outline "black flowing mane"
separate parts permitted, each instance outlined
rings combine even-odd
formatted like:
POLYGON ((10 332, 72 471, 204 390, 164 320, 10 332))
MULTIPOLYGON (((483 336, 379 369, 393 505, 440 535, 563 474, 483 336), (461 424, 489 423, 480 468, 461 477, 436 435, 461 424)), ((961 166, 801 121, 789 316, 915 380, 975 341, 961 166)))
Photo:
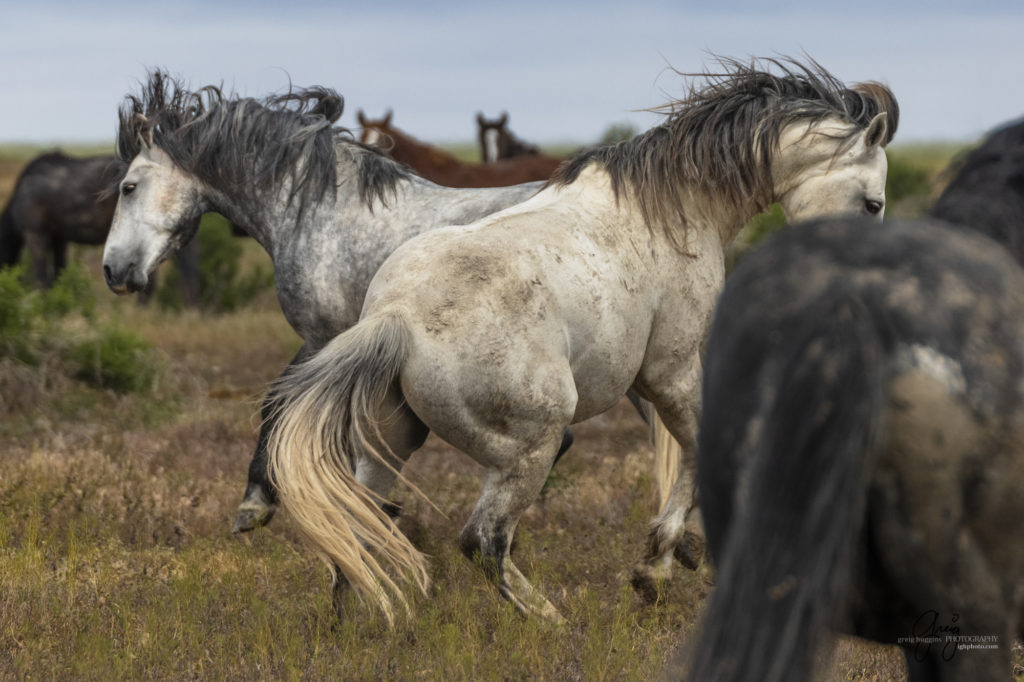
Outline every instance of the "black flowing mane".
POLYGON ((159 147, 183 170, 224 191, 256 201, 267 192, 276 192, 284 181, 290 181, 289 202, 297 201, 300 213, 337 189, 337 154, 339 142, 351 147, 356 165, 360 198, 369 205, 394 195, 397 181, 409 177, 409 172, 377 151, 355 141, 350 131, 334 124, 342 115, 344 100, 336 91, 323 87, 300 88, 259 100, 224 94, 220 87, 211 85, 192 91, 161 70, 152 70, 138 95, 127 95, 119 111, 117 154, 121 167, 113 191, 123 178, 131 161, 147 144, 159 147))
POLYGON ((773 203, 770 163, 783 129, 796 122, 816 123, 833 116, 853 126, 841 140, 841 153, 878 113, 888 113, 887 145, 897 130, 899 114, 898 103, 889 88, 873 81, 848 88, 813 59, 806 65, 789 58, 753 59, 749 64, 734 59, 719 57, 721 71, 679 75, 700 80, 690 83, 687 97, 653 109, 666 115, 668 120, 633 139, 584 151, 562 166, 550 183, 571 184, 590 163, 600 163, 608 170, 616 197, 630 190, 649 226, 659 225, 673 238, 680 224, 684 230, 688 221, 681 189, 685 184, 719 194, 732 205, 748 207, 752 215, 773 203))

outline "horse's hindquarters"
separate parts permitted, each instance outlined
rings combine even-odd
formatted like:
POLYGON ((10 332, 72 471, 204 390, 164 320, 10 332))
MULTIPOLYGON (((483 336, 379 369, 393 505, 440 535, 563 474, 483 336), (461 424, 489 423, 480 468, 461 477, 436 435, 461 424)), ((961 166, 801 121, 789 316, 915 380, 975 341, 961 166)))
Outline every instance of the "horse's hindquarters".
POLYGON ((1009 652, 1024 605, 1024 593, 1017 583, 1024 572, 1024 546, 1009 539, 1018 536, 1020 519, 1024 518, 1024 499, 1018 494, 1024 477, 1023 433, 1001 420, 982 419, 956 390, 958 382, 937 362, 900 373, 891 383, 886 419, 888 443, 881 453, 869 488, 869 535, 883 575, 873 576, 876 585, 891 585, 895 593, 880 592, 869 609, 883 613, 897 605, 898 632, 893 633, 891 621, 886 628, 908 649, 908 659, 930 657, 936 661, 936 670, 973 679, 1002 678, 1010 664, 1009 652), (914 638, 938 637, 941 643, 931 644, 914 638), (949 641, 947 635, 964 639, 949 641))

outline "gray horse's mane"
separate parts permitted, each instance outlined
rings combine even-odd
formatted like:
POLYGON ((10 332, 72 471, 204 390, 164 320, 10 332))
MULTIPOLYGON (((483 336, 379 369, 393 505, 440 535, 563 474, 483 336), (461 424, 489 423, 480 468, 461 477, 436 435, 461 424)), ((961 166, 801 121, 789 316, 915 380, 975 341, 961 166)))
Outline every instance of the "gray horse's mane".
POLYGON ((115 183, 120 184, 132 159, 142 150, 144 144, 152 144, 163 150, 182 169, 228 193, 253 200, 278 190, 283 182, 290 179, 290 202, 296 202, 300 214, 311 204, 321 201, 328 192, 333 193, 337 186, 337 154, 341 145, 349 146, 356 164, 359 196, 370 207, 375 198, 382 203, 395 194, 397 181, 410 177, 410 172, 378 151, 354 141, 349 130, 334 125, 343 112, 344 100, 335 90, 322 87, 300 88, 259 100, 223 94, 220 87, 209 85, 192 92, 162 70, 151 71, 139 94, 127 95, 119 110, 117 154, 121 167, 115 183))
POLYGON ((839 153, 846 149, 877 113, 888 113, 887 144, 898 129, 899 105, 889 88, 873 81, 848 88, 814 60, 805 65, 789 58, 754 59, 749 63, 721 57, 716 59, 722 71, 679 75, 699 79, 690 83, 686 97, 654 109, 667 115, 667 121, 630 140, 583 151, 559 169, 549 183, 571 184, 588 164, 600 163, 608 170, 616 197, 629 190, 649 227, 660 226, 674 240, 681 224, 684 231, 688 222, 683 187, 688 186, 715 193, 735 206, 749 207, 754 214, 773 202, 770 162, 784 127, 801 120, 812 124, 833 116, 853 126, 840 140, 839 153))

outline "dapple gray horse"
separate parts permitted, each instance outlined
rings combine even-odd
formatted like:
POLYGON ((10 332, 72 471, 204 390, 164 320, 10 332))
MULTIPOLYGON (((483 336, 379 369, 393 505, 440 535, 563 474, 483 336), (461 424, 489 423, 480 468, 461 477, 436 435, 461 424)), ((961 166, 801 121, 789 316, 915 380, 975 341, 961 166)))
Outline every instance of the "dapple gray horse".
MULTIPOLYGON (((304 342, 295 360, 301 360, 357 321, 368 283, 384 259, 401 243, 437 225, 467 223, 528 198, 540 188, 538 183, 492 189, 450 189, 425 181, 377 151, 352 140, 347 132, 331 125, 342 114, 343 99, 330 89, 312 88, 262 100, 224 96, 216 86, 191 91, 159 70, 152 72, 140 94, 128 96, 119 113, 118 155, 123 164, 117 176, 119 197, 102 262, 107 283, 117 294, 141 290, 158 264, 193 236, 199 214, 208 211, 220 212, 237 225, 244 225, 272 258, 279 303, 287 319, 304 342)), ((276 493, 266 480, 265 424, 249 472, 249 481, 234 529, 248 530, 269 520, 276 507, 276 493)))
POLYGON ((695 504, 693 463, 701 373, 701 346, 724 275, 724 249, 750 217, 778 200, 791 220, 829 212, 882 216, 887 165, 884 149, 897 124, 897 104, 888 89, 876 83, 847 88, 818 65, 772 60, 768 67, 722 59, 722 74, 709 74, 683 101, 671 103, 665 123, 627 142, 586 152, 566 164, 544 190, 524 203, 471 225, 437 229, 405 243, 382 265, 369 288, 359 324, 329 342, 317 355, 289 369, 272 391, 276 415, 269 448, 271 473, 285 507, 328 565, 344 574, 336 590, 350 583, 391 617, 395 598, 405 603, 399 579, 427 587, 426 560, 399 531, 381 506, 403 464, 431 430, 487 467, 482 493, 459 539, 464 553, 478 558, 504 595, 522 611, 560 620, 557 609, 522 576, 508 554, 516 524, 542 488, 567 426, 607 410, 630 388, 652 403, 685 452, 682 471, 652 533, 647 558, 636 570, 635 583, 645 591, 670 575, 672 558, 695 504))

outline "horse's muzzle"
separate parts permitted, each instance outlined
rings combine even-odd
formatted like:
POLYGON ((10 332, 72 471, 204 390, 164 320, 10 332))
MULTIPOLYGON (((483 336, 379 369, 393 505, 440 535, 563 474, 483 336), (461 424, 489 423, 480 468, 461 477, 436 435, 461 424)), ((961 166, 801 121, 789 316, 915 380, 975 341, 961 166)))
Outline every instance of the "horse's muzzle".
POLYGON ((115 294, 122 295, 140 291, 148 284, 148 278, 144 271, 133 262, 129 262, 126 266, 121 266, 104 263, 103 268, 104 279, 107 285, 115 294))

